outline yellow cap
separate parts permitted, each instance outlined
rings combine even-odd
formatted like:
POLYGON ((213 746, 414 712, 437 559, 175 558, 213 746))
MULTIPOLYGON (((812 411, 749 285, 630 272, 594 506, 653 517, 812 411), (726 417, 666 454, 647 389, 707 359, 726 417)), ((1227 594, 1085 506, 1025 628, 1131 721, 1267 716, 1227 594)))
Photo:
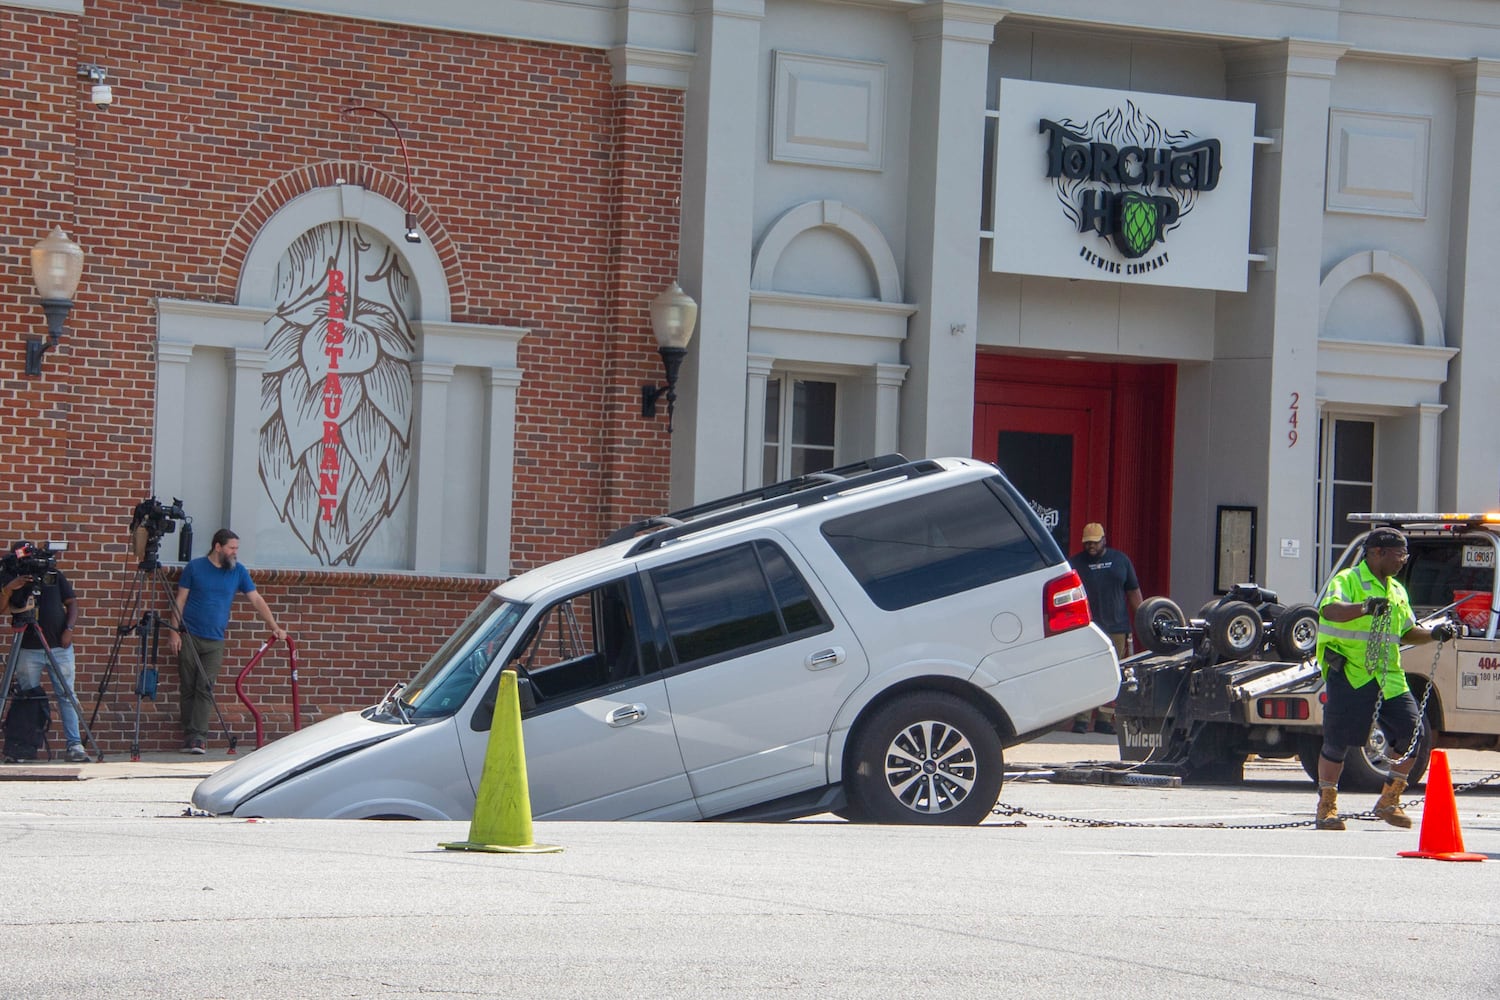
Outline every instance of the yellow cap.
POLYGON ((1105 534, 1102 524, 1095 522, 1091 522, 1085 525, 1082 534, 1082 542, 1094 542, 1103 541, 1105 534))

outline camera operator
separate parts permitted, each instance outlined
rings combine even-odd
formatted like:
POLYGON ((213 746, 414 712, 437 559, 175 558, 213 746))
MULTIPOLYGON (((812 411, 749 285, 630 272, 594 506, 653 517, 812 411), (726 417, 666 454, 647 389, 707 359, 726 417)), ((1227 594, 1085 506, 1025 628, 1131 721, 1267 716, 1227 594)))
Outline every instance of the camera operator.
POLYGON ((177 654, 181 692, 181 718, 184 731, 183 753, 204 754, 214 685, 222 668, 225 633, 235 595, 246 593, 253 607, 278 640, 286 637, 263 597, 257 591, 247 569, 237 561, 239 537, 227 528, 214 533, 208 555, 188 561, 181 574, 176 595, 177 621, 185 641, 174 631, 167 631, 169 650, 177 654))
MULTIPOLYGON (((12 567, 14 561, 8 558, 8 565, 0 569, 0 607, 8 607, 13 614, 25 610, 32 597, 33 586, 37 591, 35 612, 41 636, 34 629, 26 628, 17 658, 15 681, 22 690, 38 687, 48 664, 42 638, 50 648, 58 671, 53 686, 59 681, 66 685, 67 691, 54 690, 67 744, 66 760, 75 763, 88 763, 89 757, 81 741, 79 721, 74 702, 75 662, 73 644, 78 605, 72 585, 59 569, 40 576, 17 573, 12 567)), ((26 543, 19 543, 8 550, 14 555, 27 548, 26 543)))

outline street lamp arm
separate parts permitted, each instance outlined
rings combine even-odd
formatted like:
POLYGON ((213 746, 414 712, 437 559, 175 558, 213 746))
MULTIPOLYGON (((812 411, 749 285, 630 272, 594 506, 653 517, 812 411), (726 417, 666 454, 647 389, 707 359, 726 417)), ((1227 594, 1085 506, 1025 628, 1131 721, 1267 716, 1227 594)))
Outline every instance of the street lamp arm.
POLYGON ((421 236, 415 224, 415 217, 412 207, 412 186, 410 161, 402 130, 393 117, 380 109, 370 105, 345 105, 341 110, 341 118, 356 113, 369 113, 381 118, 389 125, 396 137, 404 166, 405 194, 405 219, 406 229, 405 240, 412 243, 421 243, 421 236))

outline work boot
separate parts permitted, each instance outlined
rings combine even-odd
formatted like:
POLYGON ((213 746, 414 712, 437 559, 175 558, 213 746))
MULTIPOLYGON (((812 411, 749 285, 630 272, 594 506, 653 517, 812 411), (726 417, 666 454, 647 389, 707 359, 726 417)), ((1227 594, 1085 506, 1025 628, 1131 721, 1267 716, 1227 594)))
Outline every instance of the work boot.
POLYGON ((1319 797, 1316 816, 1316 828, 1320 830, 1332 830, 1341 831, 1346 829, 1346 823, 1339 817, 1337 801, 1337 785, 1320 783, 1319 788, 1319 797))
POLYGON ((1402 828, 1412 828, 1413 822, 1404 811, 1399 800, 1407 786, 1407 782, 1401 777, 1391 777, 1384 786, 1381 794, 1373 810, 1375 814, 1389 824, 1402 828))

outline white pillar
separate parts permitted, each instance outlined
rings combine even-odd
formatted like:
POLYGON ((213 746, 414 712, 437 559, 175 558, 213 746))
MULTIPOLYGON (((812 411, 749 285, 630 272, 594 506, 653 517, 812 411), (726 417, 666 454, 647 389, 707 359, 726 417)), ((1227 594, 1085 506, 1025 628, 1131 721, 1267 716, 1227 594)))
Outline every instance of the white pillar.
POLYGON ((768 485, 762 481, 766 388, 775 360, 772 356, 751 354, 746 357, 746 398, 744 436, 744 455, 743 490, 768 485))
POLYGON ((454 375, 455 365, 414 360, 411 364, 414 377, 415 414, 412 447, 418 459, 412 475, 413 502, 411 506, 411 563, 415 571, 434 573, 440 571, 447 429, 448 389, 454 375))
POLYGON ((489 576, 502 578, 509 575, 515 451, 515 420, 516 398, 523 374, 519 368, 489 368, 489 390, 487 402, 488 441, 485 459, 483 504, 485 516, 481 531, 483 549, 481 571, 489 576))
POLYGON ((269 352, 264 349, 238 347, 229 351, 226 360, 228 366, 229 398, 228 402, 229 436, 224 462, 224 493, 227 509, 227 524, 240 535, 240 558, 251 565, 255 559, 258 512, 262 487, 259 476, 261 408, 261 382, 269 352))
MULTIPOLYGON (((881 455, 899 451, 900 390, 906 379, 908 365, 878 363, 873 366, 869 381, 873 389, 873 412, 874 440, 873 455, 881 455)), ((962 454, 969 454, 966 449, 962 454)))
POLYGON ((759 135, 753 124, 760 120, 768 92, 761 70, 760 32, 765 0, 695 0, 695 52, 685 104, 680 271, 682 287, 699 301, 699 329, 688 349, 678 383, 672 451, 671 508, 739 491, 747 459, 734 453, 733 442, 744 442, 745 398, 744 360, 748 349, 749 287, 754 240, 753 207, 759 135))
POLYGON ((182 497, 184 493, 183 472, 186 460, 185 428, 187 417, 187 374, 193 351, 192 343, 158 341, 156 351, 158 369, 157 376, 156 425, 154 454, 153 493, 162 498, 182 497))
POLYGON ((1480 59, 1455 69, 1457 108, 1450 238, 1447 326, 1448 346, 1461 348, 1450 364, 1443 397, 1450 406, 1443 419, 1443 477, 1438 501, 1446 510, 1491 509, 1500 502, 1500 435, 1494 431, 1500 423, 1500 393, 1494 392, 1494 373, 1500 370, 1500 337, 1495 336, 1495 322, 1500 313, 1500 283, 1494 279, 1495 262, 1500 256, 1500 186, 1495 185, 1492 166, 1500 160, 1500 61, 1480 59))
POLYGON ((909 458, 971 454, 980 249, 983 143, 990 46, 1003 11, 992 7, 938 0, 912 9, 908 15, 914 40, 913 89, 910 112, 910 166, 908 187, 907 296, 918 308, 909 323, 905 354, 910 369, 900 421, 900 442, 909 458))
POLYGON ((1256 102, 1256 134, 1280 131, 1280 148, 1257 153, 1252 190, 1252 247, 1273 250, 1274 268, 1252 270, 1246 295, 1218 297, 1225 306, 1216 334, 1213 405, 1235 419, 1216 421, 1209 436, 1214 465, 1204 476, 1214 484, 1208 503, 1249 503, 1261 508, 1256 564, 1265 568, 1259 581, 1291 601, 1312 597, 1317 441, 1315 410, 1328 120, 1332 80, 1345 44, 1287 40, 1253 47, 1230 62, 1228 97, 1256 102), (1281 539, 1298 541, 1296 557, 1282 555, 1281 539), (1266 442, 1262 454, 1255 455, 1255 441, 1266 442), (1295 404, 1297 426, 1290 424, 1295 404))
POLYGON ((1417 511, 1439 511, 1439 478, 1441 466, 1442 417, 1448 406, 1441 404, 1418 404, 1418 450, 1416 466, 1417 484, 1417 511))

